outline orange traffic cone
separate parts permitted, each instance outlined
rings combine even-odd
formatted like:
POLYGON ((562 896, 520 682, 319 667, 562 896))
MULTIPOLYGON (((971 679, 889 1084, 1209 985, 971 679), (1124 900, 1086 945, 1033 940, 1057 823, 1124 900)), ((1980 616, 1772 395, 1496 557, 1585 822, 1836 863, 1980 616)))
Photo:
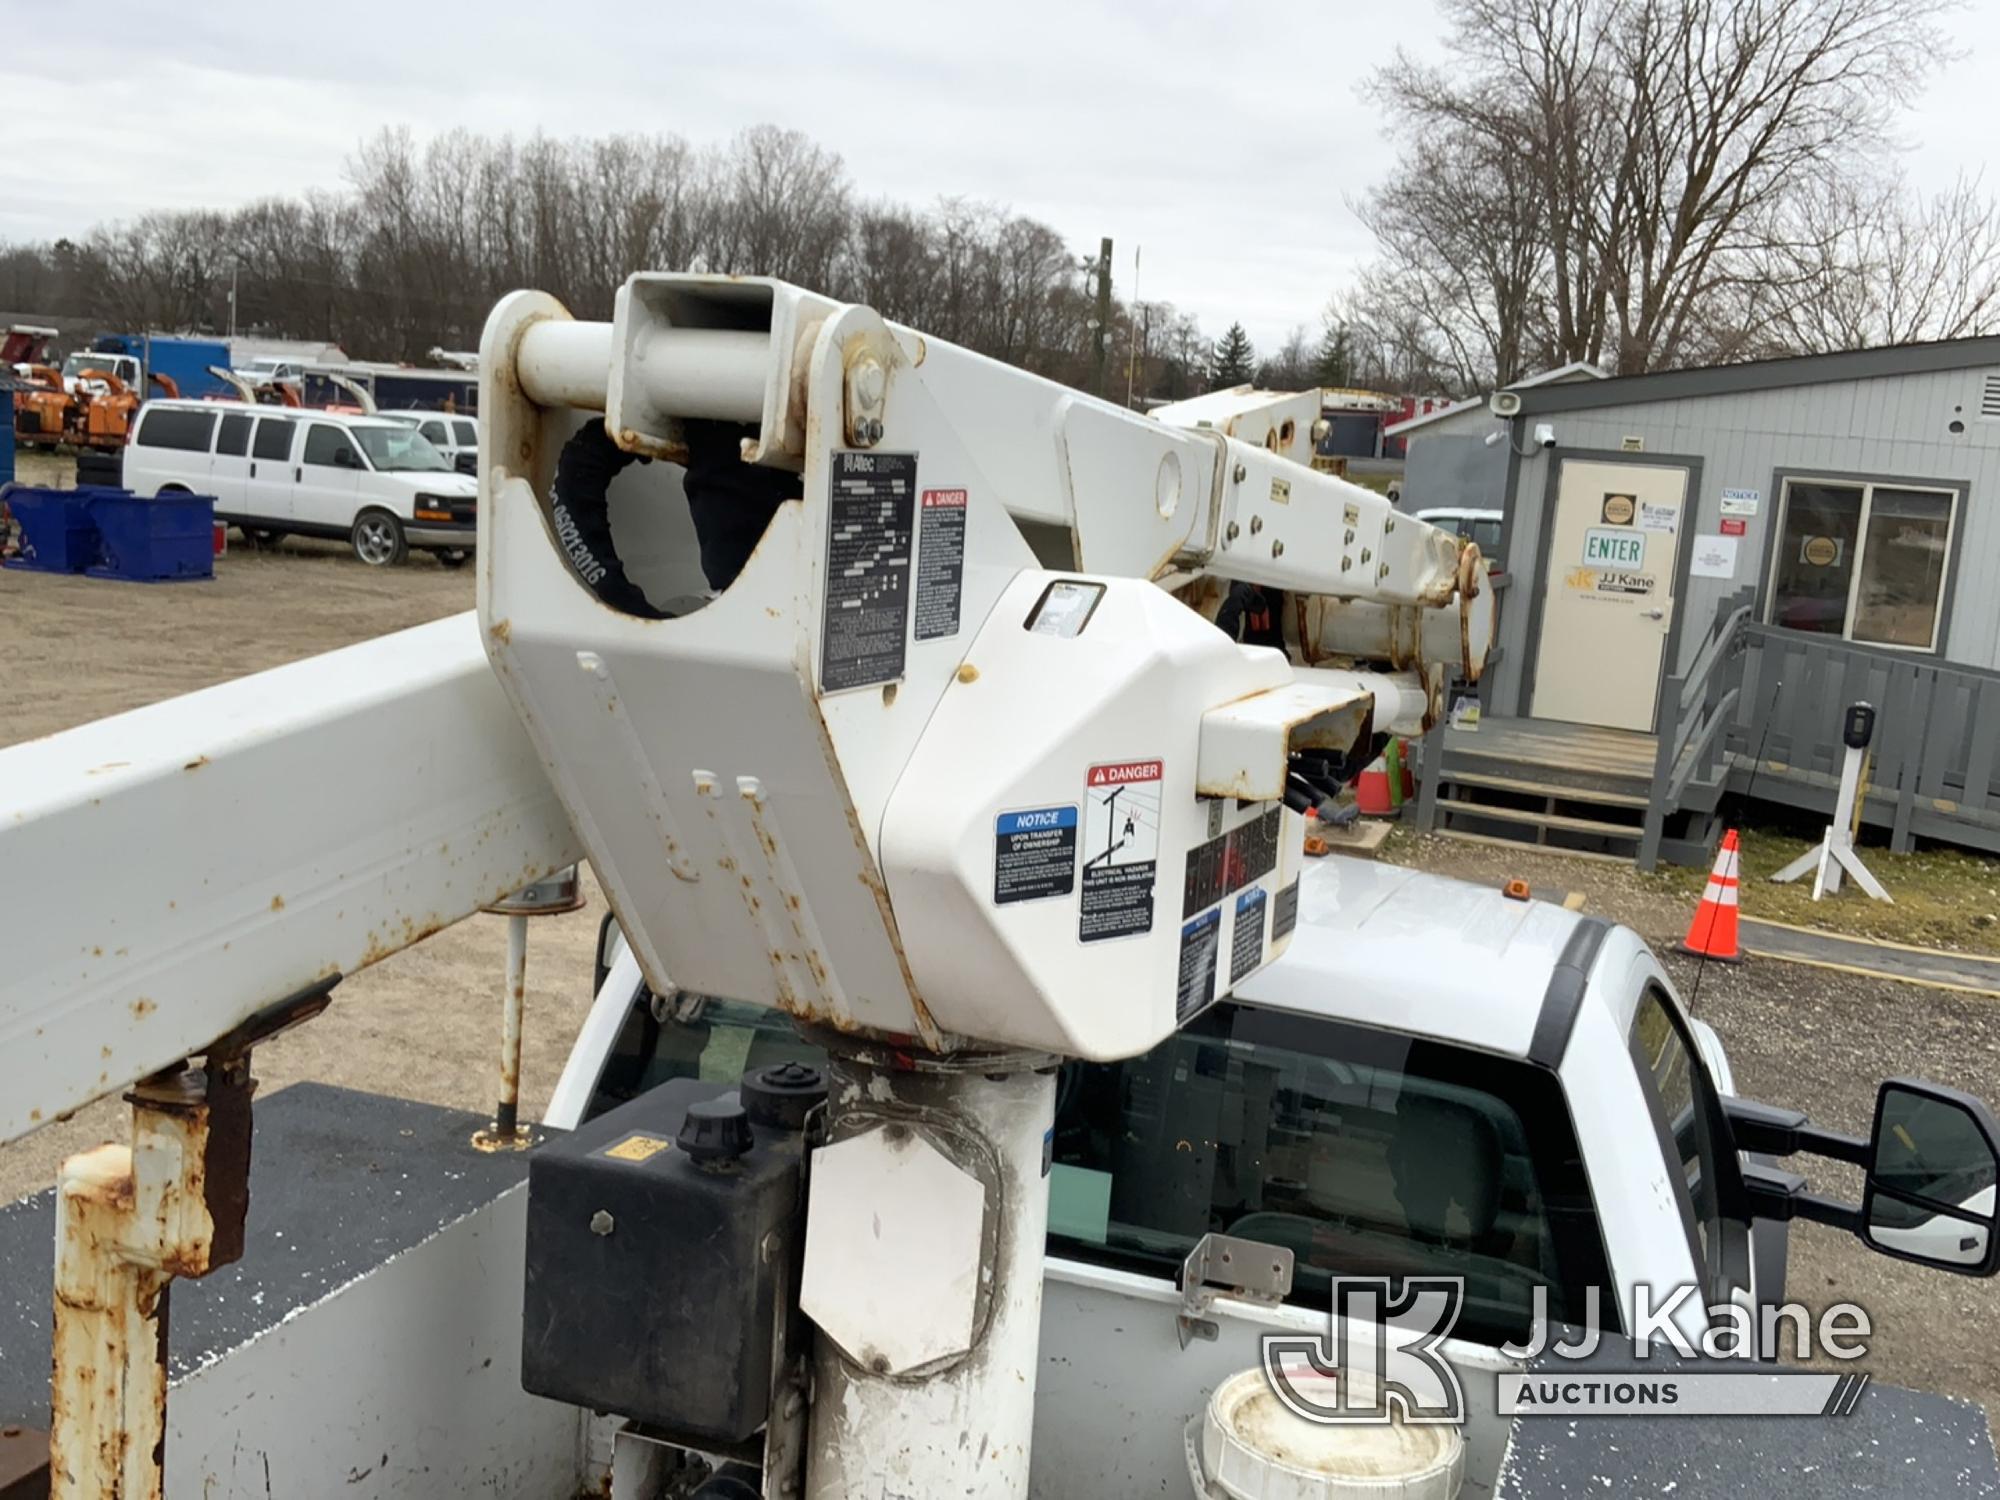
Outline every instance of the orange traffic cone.
POLYGON ((1678 946, 1682 952, 1722 962, 1740 962, 1743 956, 1738 941, 1739 911, 1738 893, 1740 862, 1738 834, 1731 828, 1724 835, 1716 862, 1686 936, 1678 946))

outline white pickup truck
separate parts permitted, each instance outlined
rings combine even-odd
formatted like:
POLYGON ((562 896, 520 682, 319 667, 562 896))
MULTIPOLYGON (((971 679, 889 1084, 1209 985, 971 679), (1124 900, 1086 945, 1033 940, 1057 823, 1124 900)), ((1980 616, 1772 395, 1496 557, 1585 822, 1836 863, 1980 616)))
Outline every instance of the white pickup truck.
MULTIPOLYGON (((1333 1277, 1433 1275, 1464 1279, 1465 1304, 1443 1353, 1461 1373, 1522 1368, 1501 1346, 1530 1338, 1537 1287, 1552 1322, 1585 1325, 1595 1287, 1604 1332, 1619 1331, 1636 1291, 1695 1287, 1674 1322, 1695 1338, 1715 1305, 1782 1302, 1788 1219, 1805 1216, 1851 1228, 1876 1249, 1975 1275, 1995 1268, 1993 1119, 1979 1102, 1924 1084, 1886 1087, 1876 1127, 1888 1146, 1814 1130, 1801 1116, 1736 1099, 1727 1058, 1713 1030, 1690 1018, 1658 960, 1634 931, 1542 902, 1394 866, 1329 857, 1302 876, 1297 931, 1288 953, 1146 1055, 1113 1064, 1066 1064, 1058 1090, 1034 1454, 1036 1496, 1186 1494, 1183 1431, 1221 1380, 1257 1364, 1263 1333, 1326 1334, 1333 1277), (1197 1339, 1184 1337, 1183 1265, 1211 1232, 1290 1248, 1296 1257, 1290 1290, 1277 1305, 1226 1295, 1204 1300, 1197 1339), (1767 1158, 1813 1150, 1871 1167, 1867 1209, 1817 1197, 1767 1158)), ((673 1077, 731 1082, 752 1066, 819 1056, 779 1012, 686 995, 655 1001, 607 917, 596 1004, 551 1104, 550 1123, 572 1124, 673 1077)), ((1492 1379, 1466 1379, 1467 1495, 1492 1491, 1508 1437, 1492 1379)))

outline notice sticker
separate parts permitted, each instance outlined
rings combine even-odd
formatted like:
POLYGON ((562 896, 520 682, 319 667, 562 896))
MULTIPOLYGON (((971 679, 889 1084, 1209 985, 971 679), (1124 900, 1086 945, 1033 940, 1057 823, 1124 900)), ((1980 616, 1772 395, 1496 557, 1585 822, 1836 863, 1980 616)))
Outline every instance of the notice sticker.
POLYGON ((1087 770, 1083 817, 1083 867, 1078 940, 1092 942, 1143 934, 1152 929, 1163 785, 1163 762, 1157 759, 1091 765, 1087 770))
POLYGON ((1069 895, 1074 890, 1079 816, 1076 804, 1000 813, 995 825, 994 903, 1001 905, 1069 895))
POLYGON ((1221 911, 1217 907, 1183 925, 1179 957, 1176 1009, 1177 1022, 1183 1024, 1214 1001, 1219 953, 1221 911))
POLYGON ((1692 554, 1689 569, 1691 576, 1727 579, 1735 576, 1739 542, 1735 536, 1697 536, 1692 554))
POLYGON ((1726 488, 1720 492, 1720 515, 1753 516, 1757 514, 1761 503, 1761 493, 1758 489, 1726 488))
POLYGON ((1719 522, 1719 531, 1721 535, 1730 536, 1744 536, 1747 531, 1747 520, 1740 517, 1722 517, 1719 522))
POLYGON ((1638 523, 1641 530, 1672 533, 1677 532, 1680 513, 1679 505, 1658 505, 1643 501, 1639 506, 1638 523))
POLYGON ((1233 985, 1251 973, 1262 963, 1264 955, 1264 921, 1268 903, 1265 890, 1259 886, 1244 890, 1235 901, 1235 923, 1232 935, 1232 957, 1229 982, 1233 985))
POLYGON ((964 557, 968 493, 965 489, 923 490, 919 510, 914 636, 918 641, 953 637, 959 633, 964 569, 964 557))

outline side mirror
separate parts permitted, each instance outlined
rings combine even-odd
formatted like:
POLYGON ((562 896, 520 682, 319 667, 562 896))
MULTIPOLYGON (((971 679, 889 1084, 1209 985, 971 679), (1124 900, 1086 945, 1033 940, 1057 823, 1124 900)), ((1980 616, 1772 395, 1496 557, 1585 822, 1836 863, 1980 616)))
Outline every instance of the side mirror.
POLYGON ((1894 1080, 1881 1085, 1872 1133, 1859 1231, 1864 1242, 1881 1253, 1968 1275, 1990 1275, 2000 1268, 2000 1224, 1996 1224, 1996 1181, 2000 1179, 2000 1127, 1984 1102, 1955 1090, 1921 1082, 1894 1080))

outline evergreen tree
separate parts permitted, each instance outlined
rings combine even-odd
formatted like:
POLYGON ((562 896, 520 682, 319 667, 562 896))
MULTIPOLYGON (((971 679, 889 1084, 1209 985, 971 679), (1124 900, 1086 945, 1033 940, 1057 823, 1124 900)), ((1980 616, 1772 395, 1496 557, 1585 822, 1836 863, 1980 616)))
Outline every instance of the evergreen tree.
POLYGON ((1234 322, 1214 347, 1211 356, 1209 385, 1211 389, 1226 389, 1250 382, 1255 365, 1254 349, 1242 325, 1234 322))
POLYGON ((1317 383, 1323 387, 1343 388, 1352 385, 1352 356, 1350 336, 1344 324, 1329 322, 1326 326, 1317 352, 1314 373, 1317 383))

